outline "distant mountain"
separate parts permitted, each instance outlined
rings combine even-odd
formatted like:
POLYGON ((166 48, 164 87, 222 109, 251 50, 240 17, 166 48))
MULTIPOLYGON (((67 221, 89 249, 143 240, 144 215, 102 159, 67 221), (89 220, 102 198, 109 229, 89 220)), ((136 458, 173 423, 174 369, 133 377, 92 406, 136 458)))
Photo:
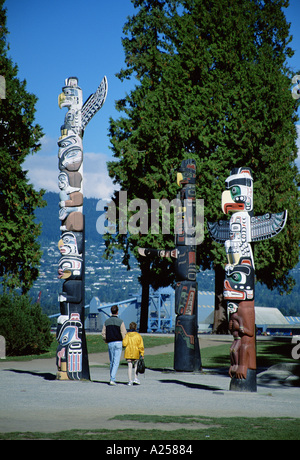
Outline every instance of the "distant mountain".
MULTIPOLYGON (((138 279, 140 272, 136 259, 131 259, 132 270, 128 271, 122 263, 122 251, 116 251, 112 260, 104 259, 105 244, 101 234, 97 233, 96 224, 101 212, 95 210, 99 199, 89 198, 84 198, 83 211, 85 218, 85 237, 86 241, 85 264, 85 301, 87 305, 94 296, 98 296, 101 302, 113 302, 127 299, 137 294, 140 290, 138 279)), ((62 289, 63 282, 57 278, 58 263, 61 256, 57 244, 61 236, 59 214, 59 193, 48 192, 43 196, 48 205, 41 209, 37 209, 35 213, 37 221, 42 224, 42 233, 39 238, 43 254, 41 259, 40 274, 29 294, 35 301, 41 291, 41 305, 46 314, 58 313, 59 309, 58 296, 62 289)))
MULTIPOLYGON (((44 194, 44 199, 47 203, 47 207, 36 209, 35 213, 37 221, 42 223, 42 234, 39 241, 44 242, 45 240, 54 241, 58 241, 61 233, 60 228, 61 222, 58 217, 59 209, 59 193, 48 192, 44 194)), ((96 211, 96 207, 99 200, 95 198, 84 198, 83 209, 83 213, 85 216, 85 234, 86 240, 93 241, 97 241, 102 240, 102 236, 97 233, 96 226, 96 222, 101 213, 96 211)))

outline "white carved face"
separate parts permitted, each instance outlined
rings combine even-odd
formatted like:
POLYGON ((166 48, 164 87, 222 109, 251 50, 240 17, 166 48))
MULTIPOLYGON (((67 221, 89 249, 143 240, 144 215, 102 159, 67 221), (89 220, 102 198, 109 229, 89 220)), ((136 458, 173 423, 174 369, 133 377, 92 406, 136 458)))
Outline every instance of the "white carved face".
POLYGON ((60 241, 59 240, 58 246, 59 250, 62 255, 79 255, 76 237, 75 236, 72 232, 67 232, 62 235, 62 237, 60 241))
POLYGON ((77 78, 72 77, 66 80, 66 86, 63 87, 58 99, 58 104, 60 108, 64 107, 71 108, 77 111, 82 109, 82 89, 78 86, 78 82, 77 78))
POLYGON ((70 171, 77 171, 80 167, 83 160, 83 154, 82 141, 79 135, 71 134, 73 135, 68 135, 62 138, 58 141, 59 149, 58 155, 59 159, 59 169, 62 171, 66 169, 70 171))

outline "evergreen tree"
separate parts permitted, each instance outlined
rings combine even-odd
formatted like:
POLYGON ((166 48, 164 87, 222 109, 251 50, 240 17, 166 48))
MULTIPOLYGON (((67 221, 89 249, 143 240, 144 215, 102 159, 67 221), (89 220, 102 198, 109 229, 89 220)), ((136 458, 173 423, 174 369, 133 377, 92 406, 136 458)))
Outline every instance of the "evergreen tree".
MULTIPOLYGON (((127 37, 123 41, 127 70, 121 70, 118 76, 121 80, 135 77, 139 83, 133 91, 123 99, 117 102, 116 108, 126 116, 116 121, 110 119, 110 133, 114 154, 118 161, 108 163, 109 174, 128 194, 128 202, 136 198, 144 199, 150 204, 151 198, 159 200, 164 198, 170 201, 176 197, 177 190, 176 181, 176 170, 180 162, 181 149, 176 146, 176 133, 172 131, 170 123, 174 109, 172 101, 171 76, 168 72, 170 65, 170 57, 174 52, 172 42, 168 38, 172 32, 172 16, 174 9, 172 5, 161 0, 133 2, 136 7, 141 6, 137 14, 128 21, 124 28, 124 32, 127 37)), ((110 243, 124 248, 124 263, 129 266, 130 250, 133 250, 140 264, 142 289, 141 330, 147 331, 147 322, 149 291, 150 284, 156 288, 162 285, 168 285, 175 279, 171 267, 169 259, 153 260, 139 258, 136 250, 138 246, 155 248, 174 247, 174 235, 150 234, 151 217, 149 209, 149 233, 145 235, 136 234, 126 235, 118 233, 114 242, 110 238, 110 243)), ((118 193, 115 198, 118 207, 118 193)))
POLYGON ((40 306, 31 302, 30 298, 26 295, 9 294, 5 293, 0 296, 0 334, 5 337, 6 345, 6 356, 37 355, 48 351, 53 339, 50 330, 50 321, 46 314, 42 313, 40 306))
POLYGON ((18 68, 7 55, 9 47, 7 43, 6 12, 3 6, 5 0, 0 0, 0 74, 5 78, 6 90, 5 98, 0 99, 0 153, 1 157, 0 174, 0 274, 4 289, 12 290, 17 287, 21 287, 22 292, 28 292, 34 281, 38 276, 38 268, 41 255, 37 238, 40 233, 40 226, 35 223, 34 210, 47 204, 42 200, 44 191, 37 192, 29 182, 25 172, 21 169, 26 155, 36 153, 40 147, 39 141, 42 136, 42 129, 38 124, 34 124, 35 104, 38 98, 26 91, 26 81, 21 81, 17 78, 18 68))
MULTIPOLYGON (((254 215, 288 210, 288 221, 285 230, 275 238, 255 244, 254 251, 257 278, 271 289, 278 288, 282 291, 289 291, 294 284, 288 272, 298 263, 299 221, 299 176, 295 161, 297 156, 296 139, 297 103, 291 97, 291 73, 285 61, 294 53, 288 45, 291 39, 283 8, 288 6, 288 0, 267 0, 260 2, 253 0, 135 0, 133 5, 140 10, 125 23, 123 43, 127 68, 119 73, 119 78, 137 78, 137 85, 133 91, 117 103, 117 108, 125 115, 117 120, 110 120, 110 134, 113 152, 117 160, 108 164, 110 175, 128 194, 128 199, 174 198, 177 191, 173 173, 184 158, 195 158, 197 163, 197 197, 205 199, 205 219, 211 222, 226 218, 221 211, 221 194, 224 189, 225 181, 233 167, 251 166, 254 177, 254 215)), ((204 243, 198 246, 198 264, 204 269, 214 267, 216 272, 216 309, 220 314, 214 325, 218 332, 227 332, 225 309, 222 299, 224 268, 226 261, 224 248, 210 239, 206 231, 204 243)), ((116 240, 125 248, 126 261, 128 247, 171 247, 173 236, 137 235, 119 235, 116 240)), ((163 284, 171 282, 171 265, 165 260, 150 262, 141 260, 142 279, 163 284)))

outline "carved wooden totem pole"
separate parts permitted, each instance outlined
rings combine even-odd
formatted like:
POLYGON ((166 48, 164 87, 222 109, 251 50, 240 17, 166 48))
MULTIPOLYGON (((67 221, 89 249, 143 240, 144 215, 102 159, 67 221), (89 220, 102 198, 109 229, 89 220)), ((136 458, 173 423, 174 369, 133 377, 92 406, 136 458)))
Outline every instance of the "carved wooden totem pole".
POLYGON ((225 214, 233 213, 229 221, 220 221, 216 223, 208 223, 208 227, 211 237, 218 242, 224 244, 227 256, 227 264, 225 268, 224 297, 227 301, 227 308, 229 316, 229 328, 233 336, 234 340, 230 350, 231 365, 229 371, 231 378, 230 390, 256 392, 256 355, 255 334, 254 281, 255 267, 250 243, 270 238, 279 233, 285 225, 287 216, 287 211, 275 214, 266 214, 262 216, 253 217, 253 180, 251 168, 246 167, 232 169, 230 176, 225 180, 226 190, 222 195, 222 209, 225 214))
POLYGON ((85 261, 85 222, 83 212, 83 154, 82 139, 84 131, 89 121, 102 106, 105 100, 107 92, 107 81, 105 76, 96 92, 89 97, 86 102, 82 105, 82 91, 78 84, 78 78, 71 77, 66 80, 58 99, 59 108, 67 107, 67 111, 61 130, 61 135, 58 141, 59 150, 58 154, 59 162, 59 168, 58 183, 60 191, 59 196, 59 218, 61 222, 61 238, 58 244, 61 255, 59 262, 58 277, 63 280, 62 291, 59 295, 60 309, 61 314, 58 319, 57 332, 57 338, 58 344, 56 361, 57 367, 57 378, 63 380, 77 380, 90 378, 84 324, 85 261))
POLYGON ((300 75, 295 75, 292 79, 292 84, 295 85, 292 89, 292 98, 296 100, 300 98, 300 75))
POLYGON ((182 160, 181 166, 177 174, 177 184, 182 187, 177 196, 175 239, 176 248, 171 250, 160 250, 139 248, 140 255, 147 256, 155 256, 172 258, 174 262, 176 279, 175 296, 175 311, 176 315, 175 336, 174 363, 174 369, 178 371, 197 371, 201 369, 201 361, 198 337, 198 293, 196 277, 196 185, 196 165, 194 159, 182 160))

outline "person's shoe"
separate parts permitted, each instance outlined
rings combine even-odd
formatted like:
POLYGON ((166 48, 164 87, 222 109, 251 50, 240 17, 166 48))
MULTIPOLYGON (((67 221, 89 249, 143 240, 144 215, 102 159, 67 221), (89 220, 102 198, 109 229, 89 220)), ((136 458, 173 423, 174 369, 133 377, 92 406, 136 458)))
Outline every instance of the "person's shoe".
POLYGON ((113 386, 117 386, 117 383, 114 381, 110 381, 110 385, 113 386))
POLYGON ((140 382, 136 377, 133 383, 137 385, 140 385, 140 382))
POLYGON ((127 385, 130 386, 134 385, 133 384, 133 381, 129 381, 127 385))

